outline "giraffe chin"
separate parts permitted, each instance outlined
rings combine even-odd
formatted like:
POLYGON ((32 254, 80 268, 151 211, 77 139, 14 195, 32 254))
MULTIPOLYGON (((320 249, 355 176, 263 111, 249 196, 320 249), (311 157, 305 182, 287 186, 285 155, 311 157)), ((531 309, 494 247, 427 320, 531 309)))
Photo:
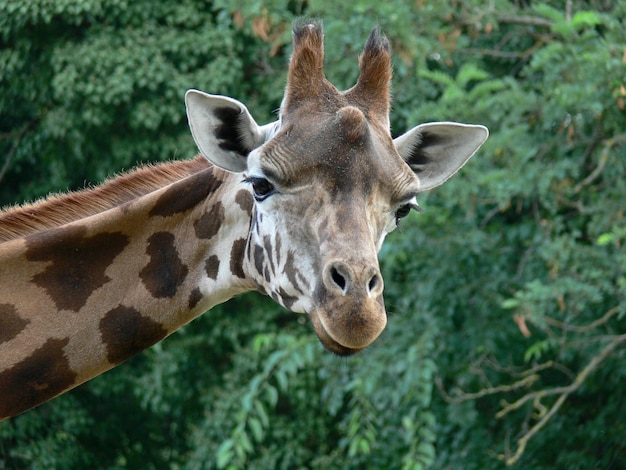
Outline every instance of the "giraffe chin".
POLYGON ((342 325, 344 331, 348 331, 348 334, 341 334, 325 325, 329 320, 329 315, 324 312, 318 310, 314 310, 309 313, 310 319, 318 338, 323 346, 329 351, 340 356, 349 356, 358 353, 370 345, 380 334, 386 325, 386 315, 383 308, 382 315, 376 315, 375 327, 366 329, 355 327, 346 329, 346 325, 342 325))

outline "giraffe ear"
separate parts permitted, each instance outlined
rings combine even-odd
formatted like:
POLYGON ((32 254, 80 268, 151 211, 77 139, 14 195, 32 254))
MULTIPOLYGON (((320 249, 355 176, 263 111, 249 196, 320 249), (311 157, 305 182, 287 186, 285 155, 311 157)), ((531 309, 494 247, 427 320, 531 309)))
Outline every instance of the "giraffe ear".
POLYGON ((188 120, 192 135, 202 155, 214 164, 224 169, 234 172, 243 172, 246 168, 247 157, 250 152, 264 143, 267 134, 274 125, 258 126, 245 106, 238 101, 224 96, 212 95, 192 89, 187 91, 185 98, 188 120))
POLYGON ((439 122, 420 125, 393 140, 397 150, 418 177, 420 184, 420 191, 425 191, 440 185, 453 175, 464 165, 486 140, 489 134, 488 130, 485 126, 463 124, 448 122, 439 122))

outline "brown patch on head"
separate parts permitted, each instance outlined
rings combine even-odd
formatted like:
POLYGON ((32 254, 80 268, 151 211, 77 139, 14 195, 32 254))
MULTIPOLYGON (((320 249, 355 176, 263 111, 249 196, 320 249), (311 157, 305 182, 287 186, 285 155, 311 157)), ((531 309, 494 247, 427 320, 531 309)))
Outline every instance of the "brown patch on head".
POLYGON ((299 272, 295 264, 295 258, 293 250, 288 250, 287 257, 284 268, 284 271, 287 277, 295 289, 302 291, 298 279, 299 272))
POLYGON ((254 264, 255 268, 259 274, 263 273, 263 271, 264 265, 263 267, 265 257, 263 247, 255 243, 254 248, 254 252, 253 256, 254 260, 254 264))
POLYGON ((230 269, 232 274, 242 279, 245 279, 245 274, 243 270, 243 264, 245 252, 246 244, 246 240, 243 238, 234 241, 231 251, 230 260, 230 269))
POLYGON ((45 270, 33 277, 33 282, 45 289, 59 309, 78 311, 83 307, 93 292, 111 280, 104 272, 128 244, 128 237, 119 232, 97 234, 91 237, 86 237, 86 228, 81 226, 69 226, 51 230, 26 237, 27 250, 25 254, 27 261, 52 262, 45 270))
POLYGON ((175 246, 175 238, 173 234, 169 232, 157 232, 148 239, 148 245, 146 252, 150 257, 150 262, 140 271, 140 276, 144 285, 153 296, 159 298, 171 298, 176 294, 178 289, 183 283, 190 270, 181 261, 175 246))
POLYGON ((14 305, 10 304, 0 304, 0 344, 10 341, 23 331, 26 326, 30 323, 30 320, 24 319, 20 317, 14 305))
POLYGON ((101 320, 99 326, 103 343, 107 349, 107 358, 111 364, 118 364, 140 352, 164 338, 167 334, 167 330, 160 324, 147 317, 142 315, 136 309, 120 305, 107 313, 101 320))
POLYGON ((369 130, 367 121, 362 111, 355 107, 351 106, 343 107, 337 112, 336 121, 337 125, 341 127, 345 140, 353 144, 362 142, 367 135, 369 130))
POLYGON ((251 215, 254 202, 252 196, 248 190, 241 189, 236 195, 235 200, 242 210, 243 210, 249 215, 251 215))
POLYGON ((74 384, 77 376, 75 372, 71 370, 68 360, 63 352, 70 339, 56 339, 52 338, 25 359, 0 373, 0 419, 14 416, 48 400, 68 389, 74 384))
POLYGON ((274 251, 276 262, 276 263, 279 267, 281 263, 281 240, 280 233, 276 233, 275 236, 275 247, 274 251))
POLYGON ((286 291, 282 288, 280 288, 278 293, 280 301, 286 309, 291 310, 292 306, 298 301, 298 297, 288 295, 286 291))
POLYGON ((205 271, 207 274, 207 276, 216 281, 219 271, 220 261, 217 255, 211 255, 205 262, 205 271))
POLYGON ((211 208, 209 212, 204 213, 194 224, 194 228, 196 236, 201 239, 209 239, 216 235, 224 221, 225 215, 224 205, 218 200, 211 208))
POLYGON ((160 196, 155 205, 148 215, 153 216, 161 216, 166 217, 185 212, 193 208, 208 197, 208 195, 215 191, 222 185, 223 181, 213 173, 209 172, 200 172, 188 178, 186 178, 172 185, 160 196))
POLYGON ((272 254, 273 254, 273 249, 270 236, 266 235, 263 238, 263 244, 265 251, 267 255, 267 261, 266 266, 268 266, 272 274, 276 272, 276 266, 275 266, 272 254))

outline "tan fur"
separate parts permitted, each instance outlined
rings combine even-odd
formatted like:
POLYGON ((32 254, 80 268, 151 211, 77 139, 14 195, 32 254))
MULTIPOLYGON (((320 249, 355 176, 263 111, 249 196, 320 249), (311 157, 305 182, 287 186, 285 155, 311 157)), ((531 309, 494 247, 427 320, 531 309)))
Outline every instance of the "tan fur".
POLYGON ((337 113, 337 123, 343 127, 345 139, 352 143, 356 143, 364 139, 368 132, 368 128, 365 116, 361 110, 352 106, 348 106, 340 109, 337 113))

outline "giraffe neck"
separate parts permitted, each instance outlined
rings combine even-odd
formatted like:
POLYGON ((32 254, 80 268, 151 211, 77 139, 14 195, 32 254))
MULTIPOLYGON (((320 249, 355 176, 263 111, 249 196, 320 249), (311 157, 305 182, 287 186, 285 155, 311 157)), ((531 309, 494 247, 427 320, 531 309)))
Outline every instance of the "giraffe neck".
MULTIPOLYGON (((120 195, 104 210, 47 228, 30 227, 26 234, 0 244, 0 407, 0 419, 18 414, 100 374, 155 343, 213 306, 256 286, 244 272, 243 259, 248 236, 253 199, 238 176, 205 164, 204 168, 158 189, 131 198, 120 195)), ((10 212, 0 217, 8 226, 12 216, 10 212)), ((54 203, 64 205, 63 196, 54 203)))

